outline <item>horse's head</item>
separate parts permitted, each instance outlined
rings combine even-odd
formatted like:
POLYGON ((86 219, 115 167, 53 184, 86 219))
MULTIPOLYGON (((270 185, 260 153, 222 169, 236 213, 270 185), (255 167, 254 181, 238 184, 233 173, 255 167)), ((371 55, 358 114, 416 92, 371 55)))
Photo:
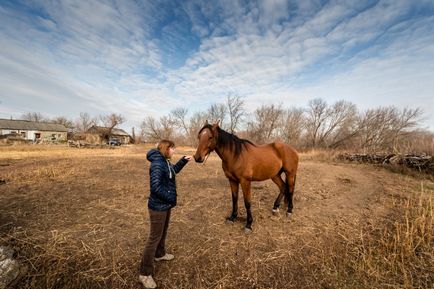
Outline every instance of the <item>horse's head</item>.
POLYGON ((218 136, 218 131, 219 123, 211 125, 207 120, 205 124, 201 129, 198 134, 198 139, 199 141, 197 149, 195 155, 194 153, 194 158, 196 162, 201 163, 205 160, 206 156, 208 155, 216 148, 218 136))

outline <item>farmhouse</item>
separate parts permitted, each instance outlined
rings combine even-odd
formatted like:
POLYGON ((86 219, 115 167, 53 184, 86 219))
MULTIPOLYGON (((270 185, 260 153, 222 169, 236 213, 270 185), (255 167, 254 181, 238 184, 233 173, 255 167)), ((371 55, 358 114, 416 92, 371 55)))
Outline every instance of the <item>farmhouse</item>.
POLYGON ((0 119, 0 136, 17 136, 25 140, 36 141, 67 141, 67 129, 64 125, 46 122, 36 122, 24 120, 20 120, 0 119))
POLYGON ((121 129, 117 128, 112 128, 110 132, 110 128, 97 126, 94 125, 87 130, 87 133, 99 135, 101 139, 108 141, 111 139, 115 139, 119 141, 120 143, 124 144, 128 144, 132 142, 132 138, 128 133, 121 129))

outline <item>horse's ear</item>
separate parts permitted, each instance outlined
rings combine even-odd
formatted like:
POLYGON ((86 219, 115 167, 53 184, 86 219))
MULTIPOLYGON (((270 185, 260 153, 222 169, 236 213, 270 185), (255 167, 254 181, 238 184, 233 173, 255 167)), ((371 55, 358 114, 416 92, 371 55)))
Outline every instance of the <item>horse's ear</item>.
POLYGON ((214 124, 212 125, 212 129, 214 133, 216 133, 219 127, 220 120, 219 120, 214 124))
POLYGON ((205 126, 208 125, 209 125, 208 120, 205 121, 205 126))

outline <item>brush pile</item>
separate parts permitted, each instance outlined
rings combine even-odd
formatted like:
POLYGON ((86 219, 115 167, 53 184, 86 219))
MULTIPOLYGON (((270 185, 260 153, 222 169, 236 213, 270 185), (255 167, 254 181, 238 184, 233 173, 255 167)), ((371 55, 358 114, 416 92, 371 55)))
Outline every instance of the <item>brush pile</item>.
POLYGON ((338 159, 342 160, 353 161, 364 163, 383 164, 381 165, 387 164, 398 165, 418 170, 424 172, 434 172, 434 164, 432 156, 424 155, 415 155, 409 154, 405 155, 393 154, 357 154, 345 153, 338 156, 338 159))

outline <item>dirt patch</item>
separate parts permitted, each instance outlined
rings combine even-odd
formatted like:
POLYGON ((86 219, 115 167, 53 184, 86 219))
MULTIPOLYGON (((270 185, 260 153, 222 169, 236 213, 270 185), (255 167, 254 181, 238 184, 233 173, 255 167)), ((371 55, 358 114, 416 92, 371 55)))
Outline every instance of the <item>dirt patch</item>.
MULTIPOLYGON (((167 242, 169 250, 176 255, 175 261, 157 264, 155 277, 161 288, 336 288, 333 281, 340 268, 325 268, 324 263, 331 258, 329 249, 340 245, 337 237, 344 232, 358 234, 364 225, 380 226, 389 221, 393 207, 392 199, 410 194, 421 185, 419 180, 363 165, 345 164, 307 160, 300 163, 294 202, 294 213, 291 219, 286 218, 283 210, 275 217, 270 211, 279 191, 271 181, 253 184, 252 210, 254 219, 252 235, 244 235, 245 212, 241 197, 239 203, 239 218, 231 226, 224 222, 231 209, 230 185, 222 172, 220 160, 213 154, 204 164, 189 163, 177 178, 179 198, 173 213, 167 242)), ((20 260, 28 265, 29 271, 16 288, 142 288, 136 281, 141 252, 147 237, 149 227, 146 203, 149 188, 148 165, 145 156, 147 148, 131 147, 107 151, 94 149, 92 153, 70 152, 51 156, 45 151, 40 157, 35 151, 28 157, 21 157, 17 152, 18 161, 0 160, 8 166, 0 166, 0 179, 8 180, 0 188, 0 242, 15 249, 20 260)), ((176 158, 185 153, 191 155, 191 148, 178 148, 176 158)))

